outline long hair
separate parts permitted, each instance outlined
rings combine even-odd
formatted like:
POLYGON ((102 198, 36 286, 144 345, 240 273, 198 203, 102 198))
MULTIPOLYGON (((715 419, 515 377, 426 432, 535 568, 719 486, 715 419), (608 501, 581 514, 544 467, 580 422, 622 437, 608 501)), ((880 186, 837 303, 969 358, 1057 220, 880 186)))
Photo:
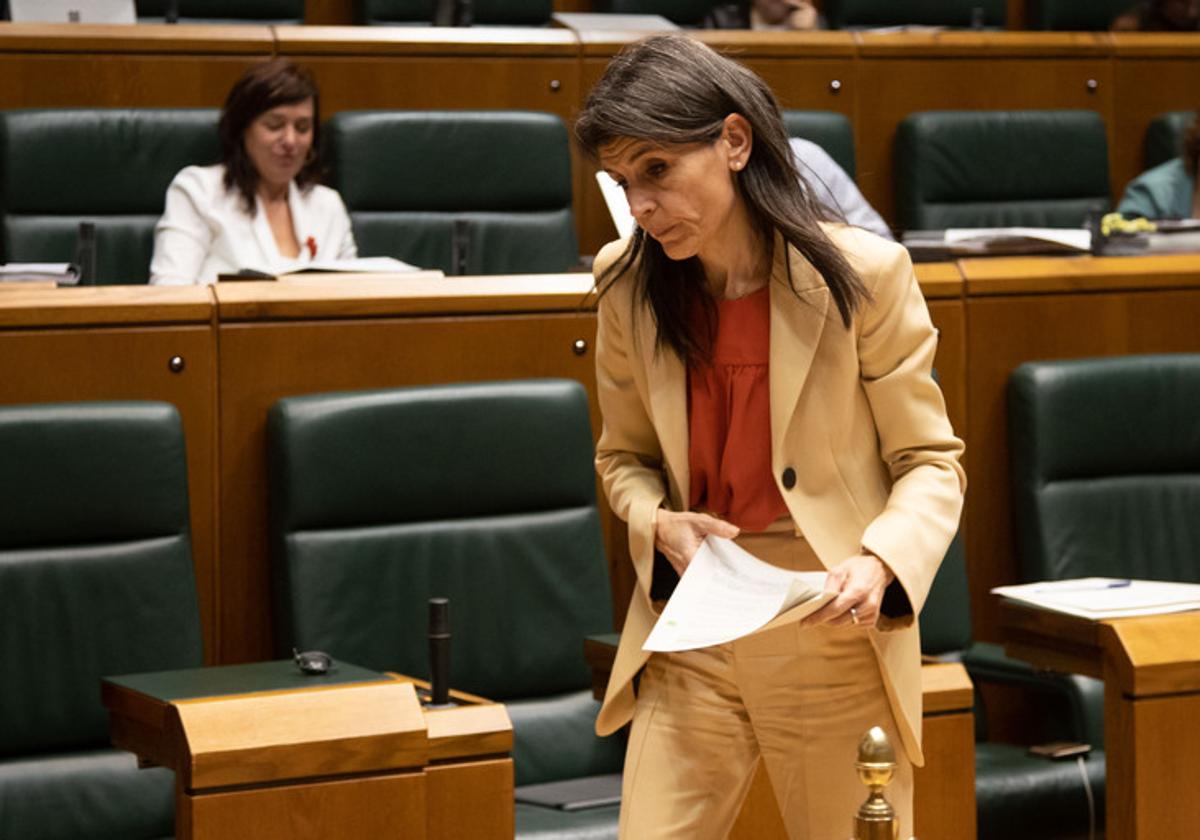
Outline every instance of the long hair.
MULTIPOLYGON (((797 171, 777 102, 770 88, 755 73, 687 36, 661 34, 632 44, 615 57, 591 92, 574 128, 582 150, 596 160, 601 148, 613 140, 631 138, 668 146, 718 141, 727 115, 738 113, 750 123, 754 146, 745 166, 732 177, 762 240, 771 243, 776 231, 815 267, 830 290, 844 325, 849 328, 855 310, 870 297, 864 283, 818 223, 833 218, 816 199, 797 171)), ((624 253, 597 282, 601 296, 632 265, 637 265, 635 299, 648 303, 656 323, 658 347, 670 347, 686 362, 708 359, 716 304, 707 293, 699 258, 671 261, 659 243, 638 227, 624 253), (703 304, 710 330, 689 330, 690 316, 699 299, 703 304)))
POLYGON ((247 128, 262 114, 278 106, 295 104, 311 98, 313 102, 312 142, 307 161, 294 180, 302 190, 307 190, 319 180, 321 168, 319 150, 320 115, 318 89, 310 72, 283 57, 277 57, 249 68, 230 90, 219 120, 218 131, 221 149, 221 159, 225 166, 224 185, 227 190, 238 190, 245 210, 253 216, 256 208, 255 195, 260 176, 245 150, 244 137, 247 128))

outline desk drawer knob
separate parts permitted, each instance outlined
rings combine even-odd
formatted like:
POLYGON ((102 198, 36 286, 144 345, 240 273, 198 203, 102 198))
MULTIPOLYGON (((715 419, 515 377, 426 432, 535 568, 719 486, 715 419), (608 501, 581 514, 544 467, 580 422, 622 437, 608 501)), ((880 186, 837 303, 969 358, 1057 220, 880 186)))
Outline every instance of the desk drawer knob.
POLYGON ((184 371, 186 364, 185 360, 182 356, 176 355, 170 358, 168 365, 170 371, 177 374, 184 371))
POLYGON ((556 79, 552 79, 549 84, 549 90, 554 93, 561 91, 562 84, 560 80, 556 79))
POLYGON ((1086 88, 1089 93, 1094 93, 1098 90, 1099 86, 1099 82, 1095 79, 1089 78, 1086 82, 1086 88))
POLYGON ((842 82, 838 79, 834 79, 830 81, 829 86, 830 93, 833 95, 839 94, 842 87, 842 82))
POLYGON ((588 342, 584 339, 576 339, 572 345, 572 352, 578 356, 582 356, 586 354, 588 349, 588 342))

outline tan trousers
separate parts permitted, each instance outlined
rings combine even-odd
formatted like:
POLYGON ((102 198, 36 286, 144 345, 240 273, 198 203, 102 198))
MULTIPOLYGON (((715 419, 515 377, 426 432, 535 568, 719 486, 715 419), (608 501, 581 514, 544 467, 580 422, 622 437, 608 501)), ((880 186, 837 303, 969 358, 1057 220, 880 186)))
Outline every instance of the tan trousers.
MULTIPOLYGON (((865 632, 857 629, 805 628, 792 624, 727 644, 695 651, 652 655, 642 674, 624 768, 620 837, 624 840, 701 840, 726 838, 749 788, 760 755, 764 760, 791 840, 845 840, 852 836, 852 818, 867 794, 854 769, 858 740, 873 725, 883 726, 896 750, 899 767, 886 793, 901 819, 901 837, 912 833, 912 769, 900 741, 882 683, 878 663, 865 632)), ((745 534, 737 542, 761 559, 792 570, 816 570, 822 567, 804 539, 795 537, 787 524, 779 524, 763 534, 745 534)))

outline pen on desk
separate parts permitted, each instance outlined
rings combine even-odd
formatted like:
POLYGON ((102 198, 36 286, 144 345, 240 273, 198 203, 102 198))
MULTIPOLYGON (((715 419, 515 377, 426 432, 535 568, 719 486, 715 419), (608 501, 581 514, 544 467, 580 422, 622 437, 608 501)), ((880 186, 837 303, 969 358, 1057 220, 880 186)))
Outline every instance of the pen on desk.
POLYGON ((1132 580, 1127 579, 1120 579, 1091 584, 1081 584, 1077 586, 1059 586, 1049 585, 1040 587, 1034 590, 1037 594, 1051 594, 1067 592, 1096 591, 1131 587, 1132 580))

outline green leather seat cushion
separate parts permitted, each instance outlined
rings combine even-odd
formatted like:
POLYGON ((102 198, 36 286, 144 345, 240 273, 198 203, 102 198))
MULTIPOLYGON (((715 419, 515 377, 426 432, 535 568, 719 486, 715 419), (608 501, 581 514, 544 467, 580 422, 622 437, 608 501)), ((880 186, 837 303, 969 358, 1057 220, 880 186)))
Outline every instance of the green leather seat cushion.
POLYGON ((1171 111, 1157 115, 1147 127, 1144 154, 1144 169, 1150 169, 1182 155, 1182 139, 1187 129, 1194 122, 1196 111, 1171 111))
POLYGON ((976 23, 975 10, 981 9, 984 17, 978 22, 987 27, 1004 27, 1006 18, 1005 0, 907 0, 900 2, 893 0, 825 0, 821 7, 831 28, 892 26, 909 24, 960 27, 969 27, 976 23))
POLYGON ((578 249, 572 232, 573 216, 569 207, 555 210, 537 211, 515 214, 475 212, 453 213, 421 212, 350 212, 358 251, 365 255, 393 255, 413 265, 450 272, 452 268, 453 233, 455 221, 461 219, 468 223, 468 244, 464 275, 564 272, 578 261, 578 249))
POLYGON ((517 802, 515 809, 516 839, 521 840, 617 840, 619 804, 575 811, 567 811, 517 802))
POLYGON ((1039 30, 1080 31, 1107 31, 1114 17, 1136 5, 1136 0, 1042 0, 1030 0, 1028 15, 1029 28, 1039 30))
POLYGON ((1200 353, 1027 363, 1012 373, 1009 389, 1010 450, 1012 454, 1015 512, 1022 525, 1017 530, 1023 572, 1028 579, 1105 575, 1200 582, 1200 515, 1200 423, 1200 353))
POLYGON ((514 729, 514 761, 516 786, 620 772, 623 765, 626 739, 623 732, 600 739, 593 734, 593 727, 601 706, 588 689, 556 696, 510 701, 505 704, 514 729))
POLYGON ((91 403, 0 408, 0 579, 0 663, 20 678, 0 682, 0 755, 108 742, 107 716, 99 701, 100 676, 199 665, 202 651, 190 548, 182 433, 174 406, 156 403, 91 403))
POLYGON ((162 768, 139 769, 133 754, 113 749, 96 750, 0 759, 0 837, 31 840, 138 840, 170 837, 173 833, 174 773, 162 768))
POLYGON ((0 212, 4 213, 0 241, 0 260, 19 262, 73 262, 79 221, 94 221, 97 228, 97 282, 145 283, 153 247, 153 227, 163 212, 166 189, 177 172, 188 165, 212 163, 218 159, 217 112, 211 109, 65 109, 0 111, 0 212))
MULTIPOLYGON (((212 23, 219 19, 246 22, 302 23, 305 15, 305 0, 178 0, 178 13, 180 22, 192 19, 212 23)), ((138 17, 161 17, 165 14, 168 3, 164 0, 135 0, 138 17)))
POLYGON ((1106 210, 1109 205, 1107 142, 1103 121, 1098 113, 1090 111, 933 111, 910 114, 898 127, 894 149, 898 207, 902 227, 909 230, 1022 225, 1057 227, 1080 227, 1089 212, 1106 210))
MULTIPOLYGON (((474 23, 537 26, 550 22, 553 7, 552 0, 472 0, 472 19, 474 23)), ((431 22, 435 4, 434 0, 361 0, 361 19, 363 23, 373 24, 431 22)))
POLYGON ((677 24, 685 26, 701 26, 716 0, 596 0, 595 8, 600 11, 624 14, 653 14, 660 15, 677 24))
POLYGON ((854 139, 852 127, 848 118, 842 113, 831 111, 816 111, 784 110, 782 115, 789 136, 804 138, 822 147, 853 180, 856 172, 854 139))
MULTIPOLYGON (((1088 802, 1076 760, 1057 761, 1044 758, 1032 763, 1025 747, 1009 744, 981 743, 976 745, 976 793, 978 840, 1085 840, 1088 836, 1088 802)), ((1085 770, 1093 793, 1097 829, 1101 831, 1105 821, 1105 753, 1094 749, 1085 760, 1085 770)))
POLYGON ((426 675, 428 654, 426 600, 437 595, 450 598, 453 635, 451 676, 453 686, 498 700, 564 691, 589 684, 589 672, 582 655, 582 637, 609 626, 608 596, 603 565, 579 562, 577 558, 596 558, 603 542, 593 508, 585 506, 537 513, 488 517, 456 517, 434 522, 294 532, 286 538, 287 603, 298 646, 323 649, 335 657, 370 668, 426 675), (593 595, 582 599, 581 588, 593 595))

